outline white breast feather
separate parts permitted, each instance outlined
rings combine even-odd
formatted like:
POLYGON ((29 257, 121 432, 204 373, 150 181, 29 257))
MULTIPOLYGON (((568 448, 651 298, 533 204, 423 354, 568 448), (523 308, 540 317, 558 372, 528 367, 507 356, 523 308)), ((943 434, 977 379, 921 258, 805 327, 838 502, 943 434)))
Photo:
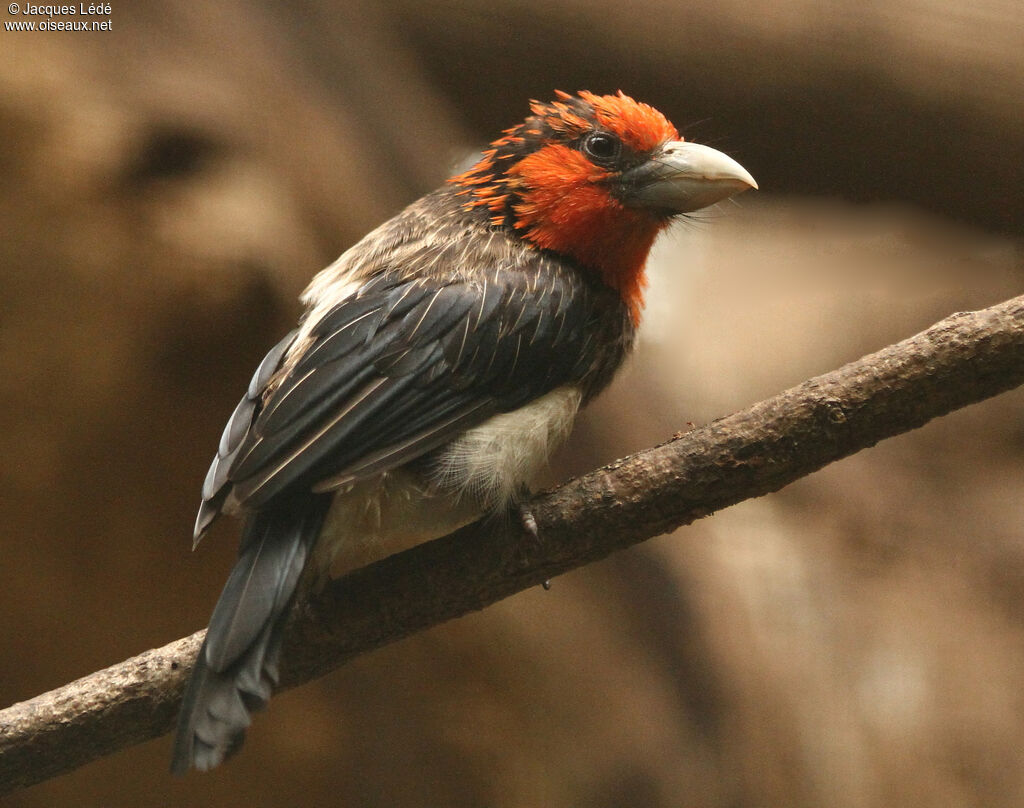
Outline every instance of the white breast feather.
POLYGON ((568 436, 580 404, 581 390, 572 386, 562 386, 515 411, 494 416, 480 426, 468 430, 451 444, 437 460, 433 482, 440 487, 468 495, 492 507, 508 501, 515 495, 519 486, 530 482, 544 466, 553 450, 568 436))
POLYGON ((496 416, 456 439, 440 457, 429 485, 419 475, 400 468, 357 483, 336 492, 306 577, 314 589, 322 585, 331 569, 336 576, 381 557, 446 534, 475 519, 491 508, 501 507, 518 492, 519 485, 530 482, 546 462, 553 449, 567 437, 580 403, 580 390, 567 386, 556 389, 518 410, 496 416))

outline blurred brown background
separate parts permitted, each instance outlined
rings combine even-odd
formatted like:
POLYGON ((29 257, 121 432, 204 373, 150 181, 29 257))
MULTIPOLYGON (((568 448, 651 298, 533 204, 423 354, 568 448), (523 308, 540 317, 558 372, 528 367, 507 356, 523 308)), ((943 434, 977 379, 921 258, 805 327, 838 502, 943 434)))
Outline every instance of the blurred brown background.
MULTIPOLYGON (((312 275, 364 232, 443 179, 455 163, 555 89, 624 90, 663 109, 688 137, 731 152, 764 189, 677 227, 657 247, 642 345, 614 389, 590 410, 551 472, 554 481, 666 438, 918 331, 944 315, 1018 295, 1024 286, 1024 7, 1019 2, 920 0, 695 4, 655 0, 434 0, 204 4, 113 1, 111 33, 0 32, 0 549, 0 705, 24 699, 203 626, 233 558, 236 526, 223 526, 193 555, 188 548, 199 487, 222 425, 260 356, 297 317, 297 294, 312 275)), ((128 750, 8 799, 15 806, 575 806, 599 808, 694 806, 1012 806, 1024 804, 1024 395, 1018 390, 839 463, 773 496, 749 502, 461 620, 364 657, 323 680, 276 698, 238 758, 212 775, 170 778, 168 737, 128 750)))

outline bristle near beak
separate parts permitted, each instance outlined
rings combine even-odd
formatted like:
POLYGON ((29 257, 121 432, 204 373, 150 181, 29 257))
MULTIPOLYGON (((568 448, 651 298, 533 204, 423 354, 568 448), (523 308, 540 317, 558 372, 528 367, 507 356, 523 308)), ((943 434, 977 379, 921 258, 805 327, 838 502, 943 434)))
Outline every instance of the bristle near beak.
POLYGON ((626 172, 621 176, 618 196, 626 206, 664 212, 670 214, 692 212, 747 190, 759 188, 756 181, 738 162, 721 152, 706 146, 682 141, 668 142, 646 162, 626 172))

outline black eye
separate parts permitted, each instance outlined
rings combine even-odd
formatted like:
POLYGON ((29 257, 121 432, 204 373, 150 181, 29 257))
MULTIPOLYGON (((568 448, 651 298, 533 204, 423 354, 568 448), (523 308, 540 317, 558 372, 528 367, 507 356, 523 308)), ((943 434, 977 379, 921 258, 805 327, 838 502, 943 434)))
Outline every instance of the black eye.
POLYGON ((587 156, 600 163, 610 163, 617 159, 621 151, 621 143, 615 136, 604 132, 596 132, 587 136, 582 143, 582 149, 587 156))

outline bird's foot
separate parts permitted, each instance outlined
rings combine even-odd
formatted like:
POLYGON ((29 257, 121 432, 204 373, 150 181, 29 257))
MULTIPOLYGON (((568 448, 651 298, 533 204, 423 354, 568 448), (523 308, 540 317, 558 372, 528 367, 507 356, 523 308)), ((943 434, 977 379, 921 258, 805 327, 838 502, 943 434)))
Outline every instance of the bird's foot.
MULTIPOLYGON (((516 559, 521 566, 527 566, 531 555, 542 548, 542 541, 539 534, 539 529, 535 516, 527 503, 532 495, 528 487, 523 486, 512 506, 518 517, 525 539, 517 546, 516 559)), ((550 581, 545 580, 542 585, 545 590, 550 589, 550 581)))
POLYGON ((538 527, 535 516, 530 508, 524 504, 520 503, 516 505, 518 511, 521 525, 529 541, 531 546, 535 548, 540 546, 540 539, 538 527))
POLYGON ((511 506, 518 516, 518 519, 526 538, 523 549, 530 550, 540 549, 541 543, 537 521, 528 503, 533 493, 526 485, 522 484, 511 506))

